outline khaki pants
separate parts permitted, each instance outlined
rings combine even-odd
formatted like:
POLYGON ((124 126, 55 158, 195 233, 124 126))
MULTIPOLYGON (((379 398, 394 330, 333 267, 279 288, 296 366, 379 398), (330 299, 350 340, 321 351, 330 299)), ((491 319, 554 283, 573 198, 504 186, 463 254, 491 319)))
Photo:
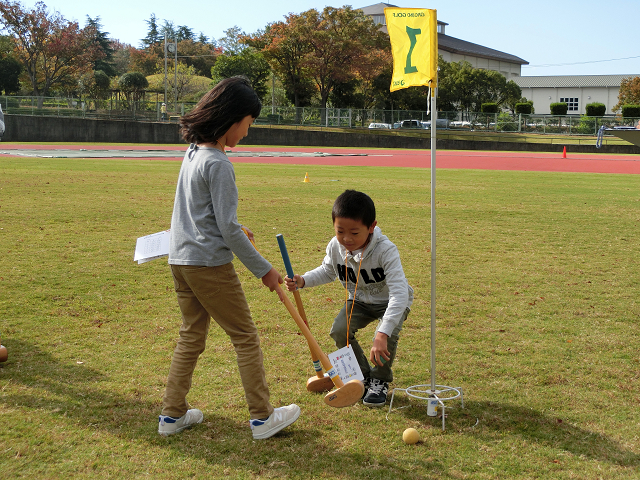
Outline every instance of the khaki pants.
MULTIPOLYGON (((380 321, 387 308, 387 304, 368 304, 357 301, 348 300, 336 317, 330 331, 330 335, 334 340, 337 348, 341 348, 347 346, 347 317, 346 312, 352 312, 349 331, 349 343, 352 347, 364 378, 375 378, 388 383, 393 382, 393 373, 391 368, 395 358, 400 332, 410 310, 406 309, 400 322, 387 340, 387 348, 390 354, 390 360, 381 367, 370 363, 369 358, 370 347, 368 348, 366 355, 355 336, 357 331, 375 321, 380 321)), ((373 337, 374 339, 377 332, 377 327, 373 337)))
POLYGON ((182 417, 190 407, 186 399, 191 386, 193 372, 200 354, 204 351, 211 318, 222 328, 229 337, 236 351, 238 366, 251 419, 270 417, 274 409, 269 401, 269 392, 266 380, 258 331, 252 319, 244 293, 232 263, 217 267, 210 267, 171 265, 179 306, 182 313, 183 323, 179 332, 179 339, 173 355, 164 396, 162 414, 174 417, 182 417))

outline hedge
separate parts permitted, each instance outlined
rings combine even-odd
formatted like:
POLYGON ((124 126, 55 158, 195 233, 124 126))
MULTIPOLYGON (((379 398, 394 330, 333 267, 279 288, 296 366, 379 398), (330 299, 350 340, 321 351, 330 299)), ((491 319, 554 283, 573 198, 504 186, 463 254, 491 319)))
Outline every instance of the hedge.
POLYGON ((626 118, 635 118, 640 117, 640 105, 623 105, 622 108, 622 116, 626 118))
POLYGON ((568 104, 564 102, 557 102, 555 103, 551 103, 550 106, 550 111, 552 115, 563 116, 561 115, 566 115, 568 111, 568 104))
POLYGON ((606 106, 602 103, 595 102, 586 105, 585 110, 586 116, 591 117, 603 117, 606 112, 606 106))
POLYGON ((524 102, 520 103, 516 103, 515 106, 515 113, 518 114, 532 114, 533 112, 533 102, 524 102))
POLYGON ((497 103, 485 103, 481 104, 481 112, 484 113, 498 113, 499 109, 499 108, 497 103))

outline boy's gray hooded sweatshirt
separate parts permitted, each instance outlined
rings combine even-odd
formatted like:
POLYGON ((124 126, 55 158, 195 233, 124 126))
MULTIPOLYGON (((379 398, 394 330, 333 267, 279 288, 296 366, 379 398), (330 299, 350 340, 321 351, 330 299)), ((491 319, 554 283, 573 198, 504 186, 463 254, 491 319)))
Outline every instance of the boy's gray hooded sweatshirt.
POLYGON ((382 324, 378 330, 390 337, 406 309, 411 306, 413 299, 413 288, 409 286, 403 271, 397 247, 386 236, 382 234, 380 228, 376 226, 369 243, 364 250, 364 259, 362 250, 356 251, 354 256, 345 249, 335 237, 329 242, 322 265, 311 271, 307 272, 302 276, 305 282, 304 288, 308 288, 328 283, 339 278, 344 287, 346 282, 350 300, 353 299, 355 290, 355 300, 361 302, 369 304, 388 304, 386 311, 382 319, 382 324), (356 275, 358 271, 361 258, 362 262, 356 291, 356 275), (347 264, 347 273, 345 277, 345 255, 347 264))

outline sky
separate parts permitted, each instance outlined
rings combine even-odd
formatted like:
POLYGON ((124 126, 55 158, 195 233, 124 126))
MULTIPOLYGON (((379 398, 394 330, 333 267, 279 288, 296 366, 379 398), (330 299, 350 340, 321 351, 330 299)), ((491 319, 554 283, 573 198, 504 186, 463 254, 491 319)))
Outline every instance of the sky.
MULTIPOLYGON (((640 36, 637 26, 640 10, 640 0, 610 0, 606 2, 591 0, 536 0, 532 1, 464 0, 404 0, 390 3, 399 7, 437 9, 437 19, 446 23, 446 35, 518 56, 530 63, 522 68, 522 76, 559 75, 593 75, 616 74, 640 76, 640 36)), ((341 7, 346 4, 359 8, 378 3, 374 0, 352 3, 345 0, 330 4, 325 0, 245 0, 240 1, 200 0, 155 0, 151 1, 97 0, 42 0, 49 9, 57 11, 68 20, 76 20, 84 27, 88 15, 92 18, 100 17, 102 30, 109 33, 109 37, 139 47, 148 30, 147 21, 154 13, 161 24, 166 20, 190 27, 197 35, 201 32, 209 38, 220 39, 228 28, 237 26, 246 33, 256 32, 272 22, 283 20, 288 13, 300 13, 312 8, 321 10, 326 6, 341 7)), ((36 0, 22 0, 23 7, 32 8, 36 0)))

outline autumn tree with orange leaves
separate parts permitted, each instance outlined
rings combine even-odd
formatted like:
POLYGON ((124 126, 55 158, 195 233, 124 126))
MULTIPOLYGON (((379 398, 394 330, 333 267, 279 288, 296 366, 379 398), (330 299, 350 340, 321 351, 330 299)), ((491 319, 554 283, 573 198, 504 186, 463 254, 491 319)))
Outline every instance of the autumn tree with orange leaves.
POLYGON ((66 86, 76 83, 82 75, 90 72, 95 61, 103 55, 95 41, 95 37, 92 27, 80 28, 78 23, 65 20, 58 12, 49 12, 45 4, 38 1, 32 10, 25 9, 19 2, 0 1, 0 22, 9 33, 14 37, 16 58, 24 65, 24 70, 31 84, 35 96, 42 97, 48 95, 51 88, 57 86, 66 86))
POLYGON ((322 12, 313 9, 297 14, 291 14, 286 17, 284 22, 277 22, 269 25, 263 33, 246 39, 247 43, 260 49, 272 68, 282 80, 285 87, 297 106, 301 103, 300 99, 309 95, 311 85, 320 98, 321 107, 325 109, 332 90, 338 85, 358 78, 367 90, 374 79, 391 60, 388 39, 373 22, 371 18, 348 6, 341 8, 326 7, 322 12))
POLYGON ((619 91, 618 102, 612 109, 612 111, 617 112, 624 105, 640 105, 640 77, 630 77, 622 80, 619 91))

